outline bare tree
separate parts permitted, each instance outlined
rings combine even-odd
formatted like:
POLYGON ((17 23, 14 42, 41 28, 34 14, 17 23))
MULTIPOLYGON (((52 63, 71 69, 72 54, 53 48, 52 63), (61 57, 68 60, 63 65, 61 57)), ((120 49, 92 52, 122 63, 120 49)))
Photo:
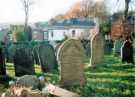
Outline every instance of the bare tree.
POLYGON ((27 32, 28 23, 29 17, 29 13, 30 7, 33 3, 33 1, 31 0, 21 0, 22 5, 23 5, 25 16, 25 21, 24 28, 24 32, 27 32))
POLYGON ((101 19, 106 18, 104 17, 108 16, 107 7, 106 6, 106 2, 104 1, 97 2, 93 0, 83 0, 82 3, 83 1, 82 5, 83 3, 82 8, 82 14, 87 17, 88 16, 92 16, 97 17, 101 19))
POLYGON ((97 17, 102 19, 107 17, 105 16, 108 16, 107 8, 106 7, 106 3, 104 1, 96 2, 93 0, 83 0, 83 1, 76 3, 65 15, 65 17, 71 18, 74 17, 87 17, 92 16, 97 17))
POLYGON ((125 8, 124 15, 125 21, 127 19, 129 10, 129 4, 131 0, 125 0, 125 8))

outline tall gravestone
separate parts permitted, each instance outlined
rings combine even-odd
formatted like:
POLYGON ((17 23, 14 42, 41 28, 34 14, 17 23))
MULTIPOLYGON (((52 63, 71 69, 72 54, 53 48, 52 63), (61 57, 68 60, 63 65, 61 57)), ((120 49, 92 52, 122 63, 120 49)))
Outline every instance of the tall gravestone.
POLYGON ((68 39, 70 40, 67 40, 63 43, 62 44, 59 49, 58 51, 57 58, 58 62, 60 66, 60 81, 61 85, 66 86, 76 85, 80 84, 78 85, 84 84, 85 80, 83 73, 84 67, 84 63, 85 55, 84 48, 82 46, 81 42, 78 40, 72 39, 68 39))
POLYGON ((134 63, 134 57, 133 48, 133 44, 127 40, 123 43, 123 44, 121 48, 121 53, 122 63, 126 63, 124 62, 130 63, 134 63))
POLYGON ((29 48, 25 48, 21 47, 21 48, 18 47, 15 52, 14 59, 15 73, 16 76, 31 75, 33 75, 35 72, 34 65, 34 61, 31 49, 29 48))
POLYGON ((39 51, 39 62, 41 66, 42 71, 45 72, 50 72, 54 70, 55 69, 57 69, 57 63, 54 49, 50 44, 46 43, 47 44, 41 44, 38 49, 39 51))
POLYGON ((32 51, 34 56, 34 60, 36 64, 40 65, 39 52, 39 46, 37 45, 35 46, 34 46, 32 51))
POLYGON ((103 38, 101 33, 98 32, 94 34, 93 35, 91 38, 91 58, 90 62, 91 66, 95 67, 97 64, 101 64, 102 61, 104 56, 104 38, 103 38))

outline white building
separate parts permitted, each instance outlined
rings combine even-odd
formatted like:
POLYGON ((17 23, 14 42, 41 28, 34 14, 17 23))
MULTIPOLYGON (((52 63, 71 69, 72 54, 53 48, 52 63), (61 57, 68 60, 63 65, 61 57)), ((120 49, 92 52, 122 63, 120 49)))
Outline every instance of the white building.
POLYGON ((44 35, 44 39, 42 40, 46 40, 47 39, 49 41, 60 41, 64 39, 66 37, 75 37, 83 39, 87 39, 85 40, 89 39, 90 30, 94 29, 94 28, 96 24, 94 19, 88 18, 75 18, 67 20, 63 20, 59 21, 61 20, 56 21, 56 20, 52 23, 49 22, 47 25, 41 25, 43 26, 39 28, 42 29, 44 32, 43 31, 44 35))

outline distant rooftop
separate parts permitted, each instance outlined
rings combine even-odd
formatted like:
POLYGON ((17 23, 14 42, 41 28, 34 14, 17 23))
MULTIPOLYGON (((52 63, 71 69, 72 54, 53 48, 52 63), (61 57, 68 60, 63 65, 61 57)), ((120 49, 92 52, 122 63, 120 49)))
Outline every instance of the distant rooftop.
POLYGON ((71 26, 95 26, 96 25, 94 21, 94 19, 90 18, 70 18, 72 19, 68 19, 54 20, 50 20, 49 22, 43 23, 40 25, 43 27, 58 26, 56 27, 61 26, 66 26, 64 27, 68 26, 66 27, 71 26))

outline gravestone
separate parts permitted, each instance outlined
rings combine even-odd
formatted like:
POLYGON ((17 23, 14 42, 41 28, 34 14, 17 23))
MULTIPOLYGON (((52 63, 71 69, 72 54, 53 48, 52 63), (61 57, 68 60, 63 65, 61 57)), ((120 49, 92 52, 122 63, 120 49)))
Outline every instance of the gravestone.
POLYGON ((15 52, 16 46, 14 44, 10 44, 7 49, 7 62, 12 63, 13 63, 13 59, 15 52))
POLYGON ((63 43, 62 44, 59 49, 58 51, 57 58, 58 62, 60 66, 60 82, 62 86, 69 86, 76 85, 80 85, 84 84, 85 80, 83 73, 84 67, 84 63, 85 55, 84 48, 82 46, 81 42, 78 40, 72 39, 68 39, 70 40, 67 40, 63 43))
POLYGON ((55 55, 57 55, 59 48, 60 47, 62 43, 58 43, 58 44, 55 48, 55 55))
POLYGON ((33 48, 32 53, 33 51, 34 60, 36 64, 40 65, 39 53, 38 55, 39 51, 39 46, 37 45, 33 48))
POLYGON ((4 51, 2 50, 4 50, 1 46, 0 48, 0 76, 5 76, 6 75, 6 71, 5 58, 4 51))
POLYGON ((134 57, 133 52, 133 47, 132 43, 131 43, 127 41, 125 41, 122 46, 121 49, 121 53, 122 63, 126 63, 124 62, 130 63, 134 63, 134 59, 133 55, 134 57))
POLYGON ((40 84, 38 77, 37 77, 34 75, 25 75, 23 76, 18 78, 16 82, 18 84, 22 86, 29 87, 31 87, 33 89, 38 89, 40 84))
POLYGON ((81 40, 81 42, 85 50, 85 53, 87 57, 90 57, 91 53, 91 52, 90 48, 91 49, 90 45, 90 41, 88 40, 81 40))
POLYGON ((91 39, 91 58, 90 62, 91 66, 95 67, 97 64, 101 64, 102 61, 104 56, 104 38, 103 38, 101 33, 98 32, 98 33, 93 34, 92 38, 91 39))
POLYGON ((39 59, 41 60, 39 60, 41 67, 42 71, 45 72, 50 72, 54 70, 55 69, 57 69, 57 63, 54 49, 51 45, 46 43, 47 44, 40 44, 39 47, 39 59))
POLYGON ((105 41, 104 50, 105 54, 112 54, 113 50, 113 41, 109 40, 107 40, 105 41))
POLYGON ((15 52, 14 59, 15 73, 16 76, 22 76, 27 74, 28 75, 33 75, 35 73, 34 66, 34 61, 31 49, 30 48, 18 47, 15 52))
POLYGON ((115 39, 114 46, 114 55, 116 56, 120 56, 121 48, 123 44, 123 40, 121 39, 117 39, 116 41, 115 39))

